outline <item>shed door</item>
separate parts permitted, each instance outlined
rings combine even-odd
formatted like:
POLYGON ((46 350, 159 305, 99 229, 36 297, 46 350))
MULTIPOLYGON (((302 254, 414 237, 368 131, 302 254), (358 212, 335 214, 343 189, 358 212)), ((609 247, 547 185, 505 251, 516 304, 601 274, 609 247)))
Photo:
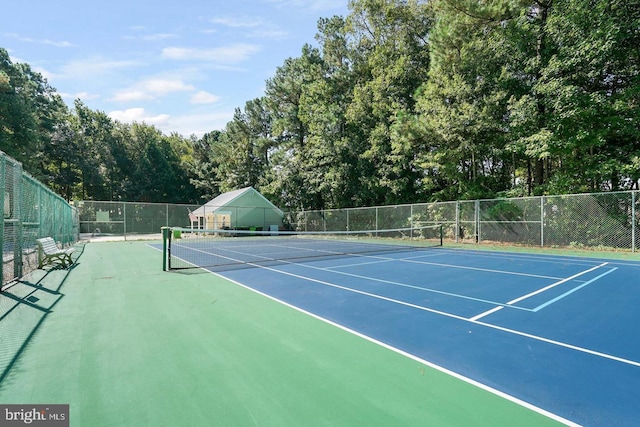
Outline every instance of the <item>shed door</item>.
POLYGON ((221 211, 216 211, 215 213, 207 215, 206 220, 206 228, 215 230, 220 229, 231 228, 231 212, 221 211))

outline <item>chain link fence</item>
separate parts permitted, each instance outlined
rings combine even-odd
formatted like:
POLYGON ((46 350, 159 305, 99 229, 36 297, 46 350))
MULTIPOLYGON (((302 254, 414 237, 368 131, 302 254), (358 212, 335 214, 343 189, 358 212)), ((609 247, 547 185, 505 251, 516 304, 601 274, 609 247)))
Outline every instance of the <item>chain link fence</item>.
POLYGON ((376 230, 440 224, 445 226, 445 239, 455 243, 494 244, 503 244, 544 247, 564 247, 637 251, 640 247, 640 192, 636 191, 499 199, 428 203, 330 210, 289 212, 285 219, 293 229, 311 231, 334 230, 376 230))
MULTIPOLYGON (((448 242, 482 244, 502 244, 543 247, 565 247, 637 251, 640 247, 640 191, 617 192, 516 198, 426 203, 342 209, 291 212, 285 213, 284 228, 303 231, 350 231, 379 230, 426 226, 440 224, 444 226, 445 238, 448 242)), ((192 223, 189 214, 202 206, 193 205, 123 202, 75 201, 79 216, 81 237, 121 236, 125 238, 161 238, 160 228, 164 226, 185 227, 207 227, 203 215, 199 223, 192 223)), ((225 211, 232 218, 239 218, 259 208, 226 206, 225 211)), ((268 223, 268 213, 265 209, 264 222, 268 223)))
POLYGON ((216 207, 186 204, 178 204, 102 201, 79 201, 74 202, 79 214, 80 238, 101 238, 108 239, 113 236, 129 239, 161 239, 161 228, 166 226, 201 229, 206 228, 230 228, 237 229, 248 228, 262 229, 272 223, 279 227, 283 224, 281 218, 274 219, 273 209, 261 207, 239 206, 232 206, 216 207), (193 212, 199 210, 197 218, 193 212))
POLYGON ((74 203, 78 211, 80 222, 80 234, 81 238, 92 237, 124 236, 124 238, 145 235, 160 237, 161 227, 168 226, 190 227, 189 213, 201 206, 197 205, 187 205, 156 203, 101 201, 78 201, 74 203))
POLYGON ((3 220, 0 232, 1 245, 3 250, 3 269, 2 286, 24 275, 37 268, 37 246, 36 239, 43 237, 51 237, 64 246, 70 245, 78 241, 78 218, 76 210, 60 197, 24 171, 21 164, 0 151, 0 203, 3 207, 3 220))

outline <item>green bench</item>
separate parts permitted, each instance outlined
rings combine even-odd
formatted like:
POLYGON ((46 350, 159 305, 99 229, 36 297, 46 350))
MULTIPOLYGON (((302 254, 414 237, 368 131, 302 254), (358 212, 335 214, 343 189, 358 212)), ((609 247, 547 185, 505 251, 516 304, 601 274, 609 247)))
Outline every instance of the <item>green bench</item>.
POLYGON ((70 255, 74 252, 74 248, 62 249, 59 248, 53 238, 49 237, 36 239, 38 246, 38 268, 41 269, 46 265, 51 264, 59 264, 65 268, 72 265, 73 261, 70 255))

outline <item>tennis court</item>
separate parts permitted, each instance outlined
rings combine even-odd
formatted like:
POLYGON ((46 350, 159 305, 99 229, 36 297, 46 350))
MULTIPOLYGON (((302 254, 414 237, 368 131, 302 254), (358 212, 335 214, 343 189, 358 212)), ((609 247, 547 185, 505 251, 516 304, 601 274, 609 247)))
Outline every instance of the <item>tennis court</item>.
MULTIPOLYGON (((636 331, 640 316, 636 308, 640 302, 640 266, 638 262, 552 255, 413 247, 368 247, 360 252, 349 247, 343 251, 312 239, 310 244, 292 246, 291 241, 267 236, 267 243, 245 242, 239 237, 228 247, 226 242, 197 247, 198 263, 207 264, 206 256, 227 259, 229 263, 210 267, 216 274, 413 358, 463 377, 492 392, 505 395, 525 405, 530 404, 542 412, 563 422, 587 425, 633 425, 640 417, 635 392, 640 381, 640 347, 636 331)), ((174 251, 187 260, 193 247, 189 240, 183 240, 174 251)))
POLYGON ((161 245, 142 242, 87 243, 72 269, 37 273, 0 295, 2 335, 0 399, 3 403, 69 403, 71 425, 109 426, 114 425, 444 425, 451 426, 634 425, 640 414, 633 395, 639 380, 639 352, 636 336, 639 263, 631 261, 422 247, 392 248, 349 255, 333 255, 254 262, 260 244, 252 242, 254 260, 173 272, 161 272, 161 245))

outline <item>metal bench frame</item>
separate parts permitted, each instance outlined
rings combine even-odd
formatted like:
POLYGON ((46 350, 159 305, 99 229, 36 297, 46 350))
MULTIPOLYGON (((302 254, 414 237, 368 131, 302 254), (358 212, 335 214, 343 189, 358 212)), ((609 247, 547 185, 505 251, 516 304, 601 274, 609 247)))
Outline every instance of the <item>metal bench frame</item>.
POLYGON ((49 237, 36 239, 38 246, 38 268, 41 269, 46 265, 52 264, 59 264, 65 268, 72 265, 73 261, 70 255, 74 252, 74 248, 62 249, 59 248, 53 238, 49 237))

